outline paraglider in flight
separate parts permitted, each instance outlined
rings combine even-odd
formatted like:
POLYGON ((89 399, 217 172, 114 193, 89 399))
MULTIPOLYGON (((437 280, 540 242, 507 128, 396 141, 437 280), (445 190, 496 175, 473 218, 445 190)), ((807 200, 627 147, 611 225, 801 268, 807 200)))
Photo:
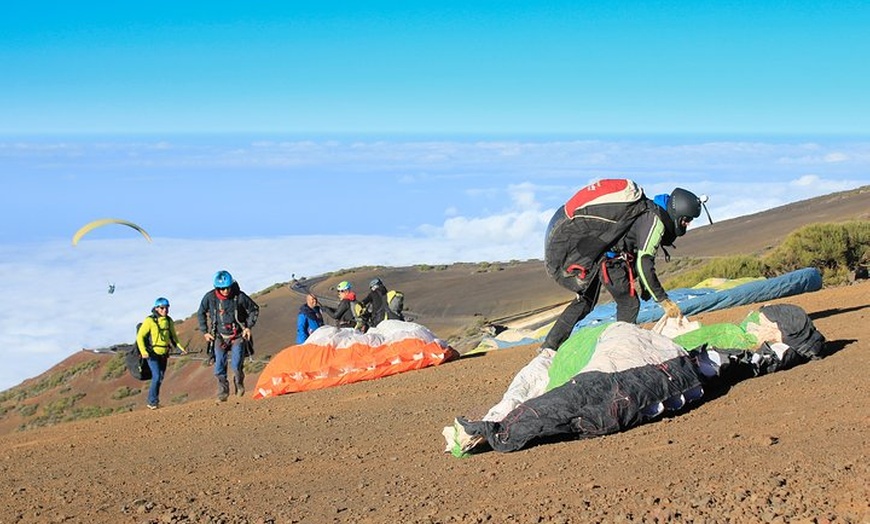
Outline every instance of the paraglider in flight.
POLYGON ((109 284, 108 289, 108 294, 113 294, 115 290, 115 285, 113 284, 109 284))
POLYGON ((109 224, 117 224, 127 226, 136 230, 149 242, 152 241, 150 236, 146 231, 136 224, 125 220, 112 218, 105 218, 92 221, 79 229, 74 235, 72 239, 72 245, 76 245, 83 236, 94 229, 109 224))

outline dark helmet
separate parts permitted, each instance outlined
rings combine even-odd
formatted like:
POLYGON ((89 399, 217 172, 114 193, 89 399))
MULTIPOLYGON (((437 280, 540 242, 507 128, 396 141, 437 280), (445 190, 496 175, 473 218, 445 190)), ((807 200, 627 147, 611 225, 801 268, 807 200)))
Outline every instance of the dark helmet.
POLYGON ((369 286, 369 287, 373 289, 377 287, 382 286, 384 285, 380 278, 377 278, 377 277, 370 281, 369 286))
POLYGON ((676 235, 681 236, 686 233, 686 227, 683 221, 689 222, 693 219, 697 218, 701 215, 702 202, 696 195, 691 192, 681 188, 675 188, 670 196, 667 209, 668 214, 674 223, 676 235))
POLYGON ((225 270, 219 270, 214 276, 214 287, 218 289, 231 287, 233 282, 233 278, 229 272, 225 270))

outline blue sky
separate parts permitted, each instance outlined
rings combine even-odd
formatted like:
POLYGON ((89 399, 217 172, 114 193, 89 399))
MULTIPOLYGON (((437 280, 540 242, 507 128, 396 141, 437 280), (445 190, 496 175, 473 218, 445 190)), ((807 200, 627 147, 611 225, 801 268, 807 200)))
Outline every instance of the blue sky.
POLYGON ((870 53, 870 4, 862 1, 597 2, 551 1, 543 3, 502 1, 452 2, 270 2, 263 5, 235 2, 46 2, 37 0, 6 5, 0 24, 0 115, 0 133, 202 132, 554 133, 866 133, 870 115, 870 73, 865 62, 870 53))
POLYGON ((125 342, 157 296, 169 296, 176 318, 191 315, 217 268, 227 268, 252 292, 290 278, 357 266, 541 258, 544 227, 553 210, 581 186, 602 177, 631 177, 653 195, 679 186, 709 195, 712 218, 720 220, 870 183, 870 71, 870 5, 865 2, 547 2, 286 2, 262 7, 235 2, 32 2, 6 5, 0 21, 0 174, 6 197, 0 231, 0 264, 7 296, 16 306, 0 318, 0 390, 45 370, 76 350, 125 342), (69 237, 85 221, 115 216, 142 224, 155 239, 150 245, 123 228, 102 228, 73 249, 69 237))

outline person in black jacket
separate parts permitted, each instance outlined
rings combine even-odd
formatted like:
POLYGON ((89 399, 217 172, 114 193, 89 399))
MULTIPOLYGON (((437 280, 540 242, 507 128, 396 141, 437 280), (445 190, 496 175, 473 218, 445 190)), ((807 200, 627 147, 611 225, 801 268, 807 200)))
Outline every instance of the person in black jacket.
POLYGON ((225 402, 229 395, 229 388, 227 368, 228 356, 234 375, 235 393, 241 397, 245 394, 243 365, 246 354, 252 346, 251 328, 256 324, 260 308, 247 294, 243 292, 227 270, 219 270, 213 278, 214 288, 204 295, 197 313, 199 329, 204 335, 205 340, 214 347, 215 375, 218 382, 218 402, 225 402))
POLYGON ((364 326, 360 324, 361 319, 359 319, 354 311, 354 304, 356 301, 356 294, 352 289, 352 285, 347 281, 342 281, 336 287, 340 301, 337 307, 333 308, 326 305, 322 305, 322 311, 332 318, 336 320, 339 328, 349 327, 364 330, 364 326))
POLYGON ((390 309, 387 294, 388 290, 380 278, 375 278, 370 283, 370 292, 360 303, 363 307, 368 309, 371 313, 370 320, 371 326, 374 327, 384 320, 390 319, 395 320, 404 320, 401 316, 397 314, 390 309))
POLYGON ((572 252, 594 260, 590 267, 580 268, 573 266, 559 269, 553 277, 562 286, 578 294, 561 314, 542 345, 542 350, 555 351, 569 337, 575 324, 586 316, 594 307, 598 299, 602 280, 613 295, 618 307, 618 319, 632 323, 636 322, 639 306, 637 289, 644 298, 651 298, 658 302, 668 317, 681 317, 680 308, 668 297, 655 272, 655 258, 658 247, 672 244, 676 238, 684 234, 689 223, 700 216, 702 201, 695 194, 678 187, 667 198, 656 197, 657 203, 643 196, 640 201, 631 204, 633 208, 627 228, 609 247, 610 259, 603 253, 584 253, 589 247, 588 239, 595 235, 586 235, 583 229, 587 223, 601 229, 600 221, 575 221, 577 227, 560 227, 572 220, 573 209, 567 209, 573 200, 559 208, 551 221, 547 234, 546 257, 549 261, 562 259, 571 260, 577 258, 572 252), (580 270, 579 274, 571 271, 580 270))

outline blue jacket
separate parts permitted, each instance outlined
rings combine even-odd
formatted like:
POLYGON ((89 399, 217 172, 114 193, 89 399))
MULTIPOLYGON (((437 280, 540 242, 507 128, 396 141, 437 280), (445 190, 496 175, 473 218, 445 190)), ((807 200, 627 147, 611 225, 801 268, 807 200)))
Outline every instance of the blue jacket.
POLYGON ((324 324, 323 318, 319 305, 314 308, 310 308, 307 304, 303 304, 300 308, 297 321, 297 336, 296 340, 297 344, 301 344, 305 342, 311 333, 324 324))

